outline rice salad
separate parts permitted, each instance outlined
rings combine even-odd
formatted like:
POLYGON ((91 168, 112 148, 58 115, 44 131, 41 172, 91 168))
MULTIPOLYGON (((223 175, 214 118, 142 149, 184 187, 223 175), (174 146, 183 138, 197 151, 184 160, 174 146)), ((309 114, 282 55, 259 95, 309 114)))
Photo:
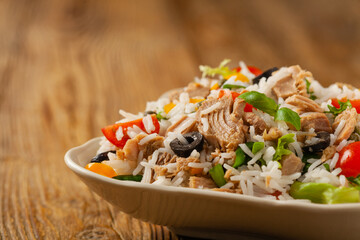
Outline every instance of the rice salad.
POLYGON ((197 78, 186 87, 168 92, 155 101, 148 102, 145 111, 135 114, 120 110, 121 120, 102 129, 103 137, 96 155, 85 168, 96 173, 119 180, 134 181, 151 184, 213 190, 227 193, 247 195, 277 200, 297 200, 325 204, 359 202, 360 176, 360 90, 350 85, 339 83, 324 87, 312 77, 311 72, 304 70, 298 65, 288 67, 272 68, 264 71, 241 62, 237 68, 228 68, 229 60, 224 60, 218 67, 200 66, 202 76, 197 78))

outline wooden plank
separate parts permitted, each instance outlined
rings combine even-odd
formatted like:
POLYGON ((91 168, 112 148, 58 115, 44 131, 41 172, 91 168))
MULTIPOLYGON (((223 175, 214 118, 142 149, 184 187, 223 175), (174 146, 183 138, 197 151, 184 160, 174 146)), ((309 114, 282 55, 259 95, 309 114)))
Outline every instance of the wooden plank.
POLYGON ((350 1, 340 2, 332 0, 308 1, 268 1, 264 0, 248 1, 208 1, 204 0, 196 1, 185 1, 177 0, 178 17, 188 35, 197 56, 202 64, 217 65, 222 59, 229 58, 235 61, 242 60, 249 64, 258 66, 264 69, 276 66, 283 66, 298 64, 311 71, 318 80, 325 86, 340 81, 351 83, 359 87, 360 83, 350 80, 360 78, 360 62, 359 58, 360 44, 360 1, 350 1))
POLYGON ((145 223, 132 218, 118 211, 88 190, 64 165, 63 156, 65 149, 78 145, 91 138, 100 135, 100 127, 118 120, 117 110, 121 108, 133 112, 139 111, 145 107, 145 102, 155 98, 167 89, 184 85, 189 75, 193 77, 196 67, 175 27, 168 18, 164 1, 150 2, 136 1, 119 3, 115 0, 102 5, 97 1, 56 1, 49 5, 46 1, 32 2, 25 5, 10 1, 2 3, 3 14, 1 24, 8 18, 15 20, 9 24, 0 26, 3 33, 9 28, 13 29, 0 46, 2 51, 1 62, 1 90, 0 121, 2 126, 8 126, 1 131, 0 178, 3 183, 0 204, 1 208, 0 237, 6 239, 12 238, 21 239, 84 239, 105 237, 109 239, 168 239, 176 237, 165 228, 145 223), (171 77, 172 81, 165 81, 171 77))
POLYGON ((0 2, 0 98, 0 171, 0 239, 177 239, 167 228, 139 221, 119 211, 91 192, 63 163, 63 156, 66 150, 100 134, 100 127, 118 120, 118 108, 133 112, 143 111, 146 101, 154 99, 167 90, 185 85, 199 74, 197 66, 201 64, 217 65, 222 59, 244 60, 248 63, 264 68, 298 63, 307 68, 325 85, 338 81, 344 81, 360 86, 354 79, 360 79, 360 6, 358 1, 352 0, 343 2, 333 1, 203 1, 139 1, 76 1, 72 0, 52 1, 4 1, 0 2))

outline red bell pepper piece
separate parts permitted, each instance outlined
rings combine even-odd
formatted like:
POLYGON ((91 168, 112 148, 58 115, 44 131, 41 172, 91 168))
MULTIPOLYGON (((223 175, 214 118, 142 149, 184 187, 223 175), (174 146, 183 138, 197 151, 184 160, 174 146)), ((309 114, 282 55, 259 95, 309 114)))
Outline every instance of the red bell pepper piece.
MULTIPOLYGON (((111 125, 105 127, 101 129, 104 135, 107 139, 110 142, 116 146, 120 148, 123 148, 127 141, 127 140, 131 138, 127 135, 128 128, 131 127, 137 126, 138 127, 145 132, 146 132, 145 127, 143 123, 143 118, 142 118, 131 121, 122 123, 118 123, 111 125), (122 139, 118 140, 116 136, 116 133, 119 127, 122 127, 123 131, 123 135, 122 139)), ((160 125, 155 115, 151 115, 152 120, 155 127, 155 130, 151 131, 151 133, 159 133, 160 127, 160 125)))
MULTIPOLYGON (((260 75, 261 73, 262 75, 262 72, 259 68, 252 66, 247 66, 248 70, 256 76, 260 75)), ((240 72, 241 71, 241 67, 238 67, 234 69, 236 72, 240 72)))
MULTIPOLYGON (((245 90, 240 93, 232 91, 231 90, 232 99, 234 100, 243 93, 248 92, 245 90)), ((253 106, 247 103, 246 104, 244 110, 246 112, 252 112, 253 106)), ((222 98, 225 94, 225 90, 220 90, 219 94, 218 99, 222 98)))
MULTIPOLYGON (((360 99, 356 99, 354 100, 350 100, 351 105, 355 108, 358 114, 360 113, 360 99)), ((340 108, 340 106, 338 102, 338 101, 345 102, 347 101, 347 99, 343 99, 339 100, 335 98, 331 99, 332 101, 332 105, 337 108, 340 108)))

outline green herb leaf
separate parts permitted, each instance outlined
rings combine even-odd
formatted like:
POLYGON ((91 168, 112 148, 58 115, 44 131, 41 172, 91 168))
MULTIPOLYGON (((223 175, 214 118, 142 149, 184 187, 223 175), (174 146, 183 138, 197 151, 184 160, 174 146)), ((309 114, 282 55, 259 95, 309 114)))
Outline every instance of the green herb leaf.
POLYGON ((221 164, 218 164, 209 170, 209 172, 211 177, 214 181, 217 186, 220 187, 226 184, 226 181, 224 177, 224 172, 223 168, 221 164))
POLYGON ((157 117, 158 121, 164 120, 168 120, 168 118, 167 118, 162 115, 164 113, 161 111, 156 114, 156 119, 157 117))
POLYGON ((225 84, 221 86, 221 88, 226 89, 232 89, 247 88, 245 86, 239 85, 229 84, 225 84))
POLYGON ((255 142, 252 147, 252 153, 255 154, 264 148, 265 146, 264 142, 255 142))
POLYGON ((312 158, 315 159, 319 159, 322 157, 320 156, 316 153, 304 152, 302 160, 302 162, 306 165, 303 167, 302 174, 305 174, 308 170, 308 169, 311 165, 311 163, 307 162, 307 160, 312 158))
POLYGON ((283 108, 278 109, 275 115, 274 119, 277 121, 281 120, 291 124, 299 131, 301 128, 301 121, 300 117, 297 113, 292 110, 288 108, 285 107, 283 108))
POLYGON ((248 148, 252 151, 252 150, 254 143, 255 142, 247 142, 245 143, 248 148))
POLYGON ((347 177, 348 181, 360 187, 360 173, 356 178, 354 177, 347 177))
POLYGON ((329 111, 325 112, 327 113, 331 113, 335 116, 339 115, 341 113, 347 109, 348 107, 351 108, 352 108, 352 105, 348 99, 346 102, 342 102, 338 100, 338 102, 340 106, 339 108, 333 107, 335 106, 328 105, 329 111))
POLYGON ((238 97, 243 99, 248 103, 254 107, 273 116, 275 116, 277 109, 278 111, 278 106, 274 100, 266 96, 265 94, 254 91, 250 91, 242 94, 238 97))
POLYGON ((118 175, 113 177, 112 178, 114 179, 126 181, 134 181, 139 182, 141 181, 143 176, 141 175, 118 175))
POLYGON ((324 166, 326 170, 330 172, 330 168, 329 164, 325 163, 322 165, 324 166))
POLYGON ((237 168, 241 166, 245 163, 246 157, 246 156, 243 150, 239 147, 235 152, 236 156, 235 161, 233 165, 233 168, 237 168))
POLYGON ((279 105, 272 99, 266 96, 265 94, 254 91, 250 91, 242 94, 238 97, 243 99, 248 103, 254 107, 262 111, 267 113, 272 116, 274 116, 274 119, 278 121, 281 120, 291 124, 298 130, 300 130, 301 126, 300 118, 298 114, 290 109, 288 108, 283 108, 279 109, 279 105))
POLYGON ((222 61, 219 66, 215 68, 211 68, 210 66, 205 66, 201 65, 199 68, 202 73, 202 77, 204 77, 208 76, 213 77, 217 74, 219 74, 225 77, 236 72, 232 71, 227 67, 225 66, 232 60, 226 59, 222 61))
POLYGON ((280 161, 283 155, 288 155, 292 153, 290 150, 286 149, 287 148, 289 143, 291 143, 295 141, 294 138, 295 135, 291 133, 292 134, 289 134, 285 135, 278 139, 278 142, 275 154, 274 153, 273 160, 276 161, 280 161))
POLYGON ((308 78, 305 78, 306 84, 306 88, 307 92, 310 96, 310 99, 314 100, 318 98, 314 95, 314 92, 310 90, 310 87, 311 83, 306 79, 308 78))
MULTIPOLYGON (((260 158, 257 162, 258 165, 262 166, 266 165, 266 161, 264 159, 260 158)), ((281 167, 280 166, 280 168, 281 168, 281 167)))

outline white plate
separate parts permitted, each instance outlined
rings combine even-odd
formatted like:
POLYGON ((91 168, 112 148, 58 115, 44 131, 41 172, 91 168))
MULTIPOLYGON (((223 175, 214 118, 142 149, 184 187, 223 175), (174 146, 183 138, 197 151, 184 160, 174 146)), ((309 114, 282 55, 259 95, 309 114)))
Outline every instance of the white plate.
POLYGON ((100 138, 95 138, 80 146, 70 149, 65 156, 65 161, 68 167, 77 174, 88 187, 110 203, 118 207, 124 212, 136 218, 156 224, 169 226, 179 234, 216 238, 216 236, 224 236, 228 233, 228 238, 238 233, 258 234, 262 235, 295 239, 360 239, 360 204, 348 204, 326 205, 288 201, 277 201, 242 195, 204 190, 165 186, 160 186, 136 182, 116 180, 99 175, 85 169, 84 166, 94 157, 99 146, 100 138))

